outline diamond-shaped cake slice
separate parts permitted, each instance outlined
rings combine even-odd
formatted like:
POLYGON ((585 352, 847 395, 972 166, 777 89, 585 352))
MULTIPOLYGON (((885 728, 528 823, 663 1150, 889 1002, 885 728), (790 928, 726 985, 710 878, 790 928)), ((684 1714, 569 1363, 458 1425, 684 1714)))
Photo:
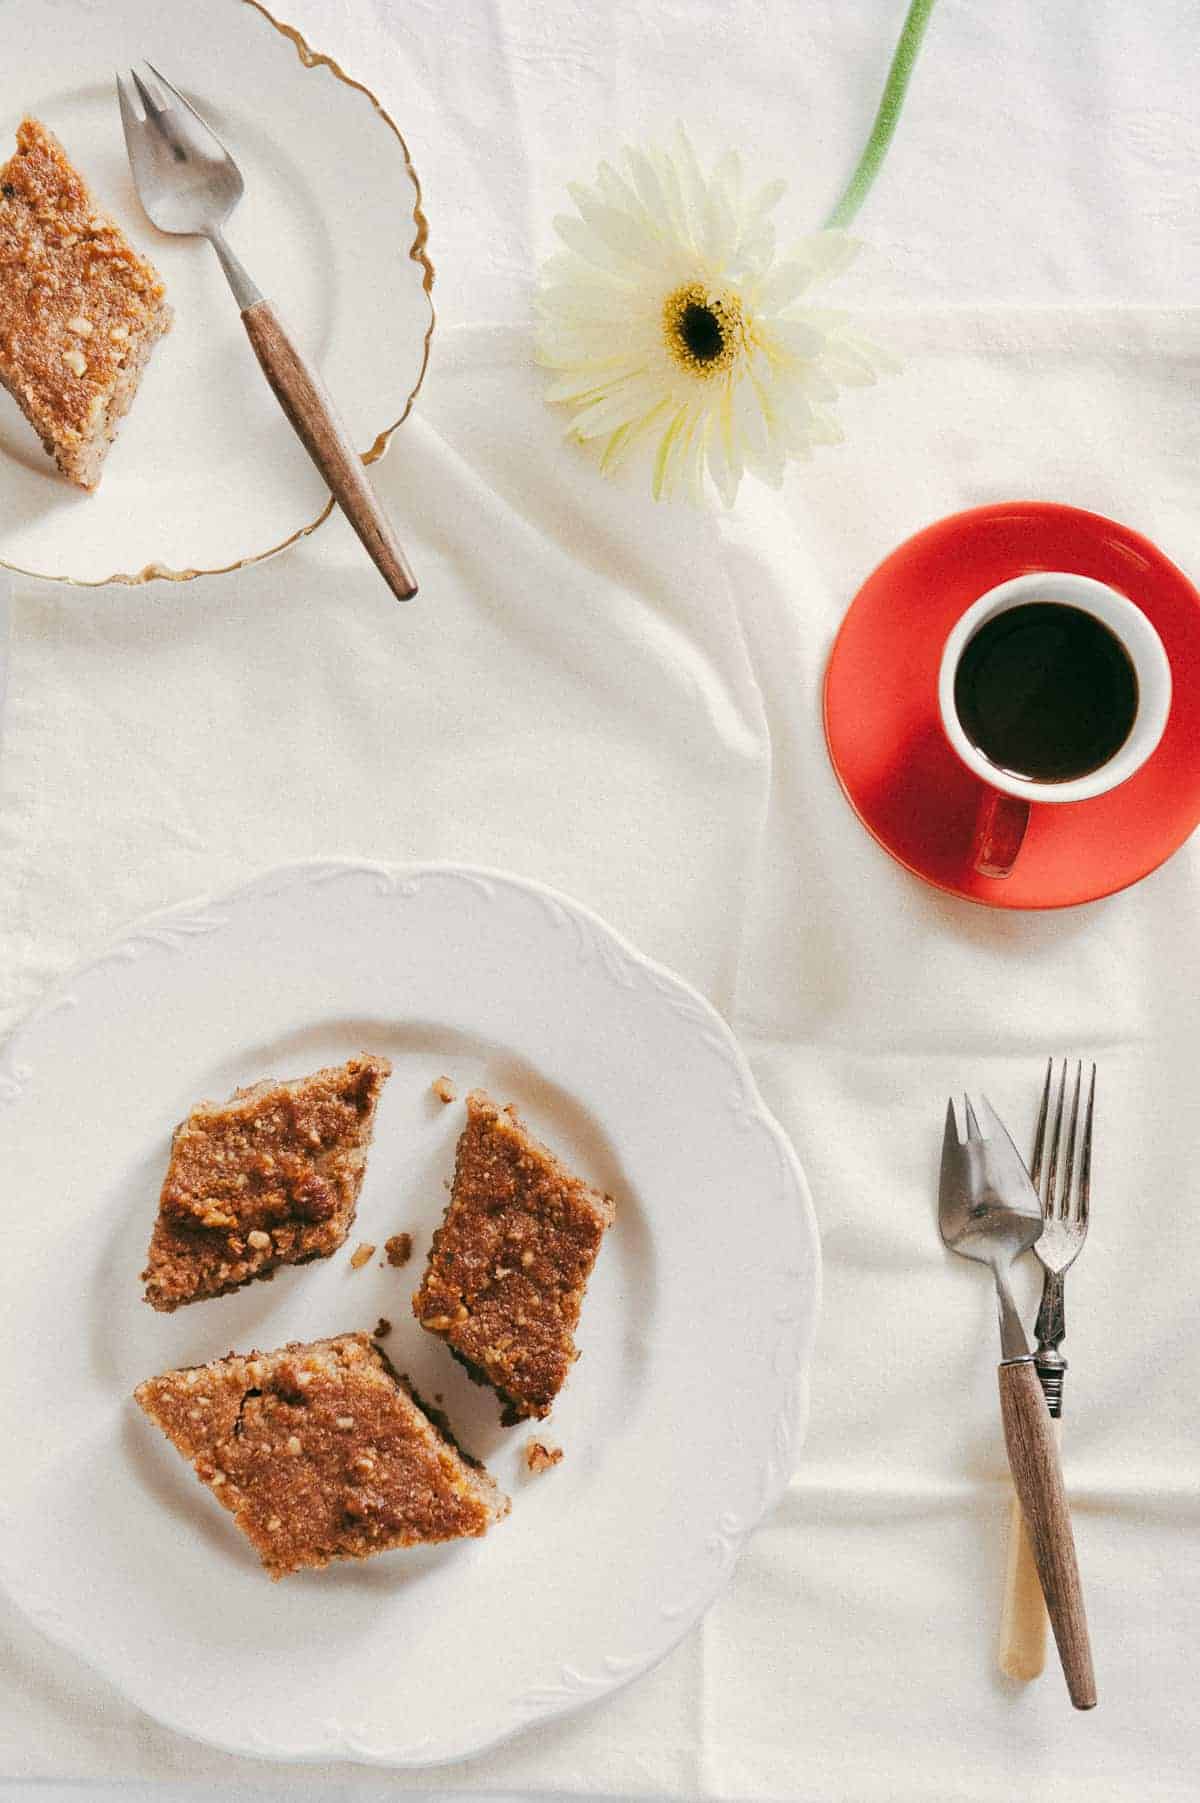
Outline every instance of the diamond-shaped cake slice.
POLYGON ((354 1333, 265 1353, 235 1354, 194 1368, 169 1371, 140 1385, 134 1398, 233 1517, 273 1579, 343 1558, 363 1558, 384 1550, 482 1536, 511 1506, 485 1469, 465 1457, 433 1411, 428 1413, 368 1336, 354 1333))
POLYGON ((201 1103, 176 1130, 143 1276, 146 1301, 160 1311, 229 1292, 279 1267, 328 1256, 342 1245, 354 1220, 379 1094, 392 1068, 386 1059, 364 1055, 292 1082, 265 1081, 237 1092, 226 1104, 201 1103))
POLYGON ((467 1123, 458 1143, 451 1199, 433 1242, 421 1286, 412 1301, 421 1326, 440 1337, 477 1382, 491 1386, 501 1398, 505 1422, 546 1417, 578 1354, 574 1339, 586 1287, 604 1236, 615 1215, 614 1201, 573 1174, 523 1126, 512 1108, 504 1109, 477 1090, 467 1097, 467 1123))
POLYGON ((134 249, 116 222, 101 208, 51 132, 29 117, 18 127, 16 152, 0 170, 0 384, 8 390, 65 476, 84 489, 94 489, 121 419, 131 406, 152 348, 172 321, 158 271, 134 249))

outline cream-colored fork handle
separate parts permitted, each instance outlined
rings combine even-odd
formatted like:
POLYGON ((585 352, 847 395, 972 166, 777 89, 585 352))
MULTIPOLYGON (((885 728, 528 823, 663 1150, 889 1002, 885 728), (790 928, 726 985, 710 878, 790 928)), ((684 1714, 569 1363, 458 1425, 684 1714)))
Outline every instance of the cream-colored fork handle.
MULTIPOLYGON (((1008 1547, 999 1643, 999 1667, 1007 1676, 1023 1682, 1039 1677, 1044 1670, 1047 1640, 1048 1618, 1031 1546, 1020 1503, 1014 1493, 1009 1514, 1008 1547)), ((1061 1455, 1062 1421, 1058 1417, 1053 1424, 1056 1441, 1061 1455)))

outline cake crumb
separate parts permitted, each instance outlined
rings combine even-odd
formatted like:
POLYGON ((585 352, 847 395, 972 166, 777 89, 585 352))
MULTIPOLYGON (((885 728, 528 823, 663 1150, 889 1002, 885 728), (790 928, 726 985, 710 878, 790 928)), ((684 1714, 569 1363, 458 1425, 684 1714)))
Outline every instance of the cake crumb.
POLYGON ((374 1244, 366 1242, 361 1242, 352 1254, 349 1262, 352 1268, 356 1270, 360 1269, 369 1262, 376 1249, 374 1244))
POLYGON ((413 1243, 412 1237, 407 1231, 390 1236, 385 1243, 385 1252, 388 1264, 396 1268, 403 1268, 412 1257, 413 1243))
POLYGON ((552 1446, 535 1439, 528 1442, 525 1449, 525 1462, 530 1473, 539 1474, 549 1469, 561 1461, 564 1455, 562 1447, 552 1446))
POLYGON ((392 1330, 392 1323, 387 1317, 379 1317, 372 1337, 377 1340, 385 1338, 392 1330))
POLYGON ((455 1101, 457 1092, 453 1083, 447 1076, 443 1075, 437 1078, 432 1085, 432 1093, 444 1104, 449 1104, 455 1101))

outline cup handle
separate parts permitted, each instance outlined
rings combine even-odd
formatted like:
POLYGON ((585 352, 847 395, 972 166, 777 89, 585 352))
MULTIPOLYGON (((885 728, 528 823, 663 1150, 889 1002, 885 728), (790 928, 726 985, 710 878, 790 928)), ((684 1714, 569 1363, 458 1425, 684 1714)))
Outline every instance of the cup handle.
POLYGON ((989 878, 1002 879, 1010 874, 1022 845, 1030 817, 1030 804, 1026 801, 986 787, 981 792, 975 820, 971 851, 971 863, 978 873, 989 878))

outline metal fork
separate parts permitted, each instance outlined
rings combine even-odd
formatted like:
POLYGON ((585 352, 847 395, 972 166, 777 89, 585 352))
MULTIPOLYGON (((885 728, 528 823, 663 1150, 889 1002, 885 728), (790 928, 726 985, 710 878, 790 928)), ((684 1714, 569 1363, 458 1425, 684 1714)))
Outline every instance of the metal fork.
POLYGON ((1001 1348, 999 1383, 1002 1419, 1013 1483, 1028 1527, 1036 1569, 1051 1618, 1072 1704, 1081 1710, 1096 1706, 1096 1693, 1086 1618, 1069 1510, 1052 1423, 1008 1282, 1011 1263, 1045 1231, 1039 1197, 1003 1124, 983 1097, 977 1107, 964 1097, 965 1136, 961 1136, 952 1102, 947 1109, 939 1185, 939 1226, 946 1245, 955 1252, 990 1266, 999 1304, 1001 1348))
POLYGON ((315 369, 305 359, 225 239, 223 227, 244 193, 244 181, 235 160, 190 103, 149 62, 136 69, 115 78, 130 165, 142 205, 151 222, 165 233, 204 236, 212 244, 240 308, 242 320, 261 367, 284 412, 339 505, 397 599, 406 600, 416 593, 416 581, 367 477, 360 458, 315 369))
MULTIPOLYGON (((1037 1317, 1035 1364, 1061 1449, 1062 1382, 1068 1365, 1059 1348, 1065 1336, 1064 1278, 1086 1241, 1089 1223, 1096 1066, 1092 1064, 1081 1127, 1080 1110, 1083 1087, 1083 1062, 1078 1060, 1065 1142, 1063 1137, 1069 1068, 1064 1058, 1054 1104, 1054 1059, 1048 1061, 1035 1135, 1030 1176, 1040 1195, 1045 1227, 1033 1248, 1044 1268, 1042 1297, 1037 1317)), ((999 1664, 1007 1675, 1026 1682, 1044 1670, 1047 1617, 1020 1506, 1015 1497, 1010 1517, 1009 1547, 1001 1625, 999 1664)))
POLYGON ((1052 1096, 1054 1059, 1048 1064, 1036 1131, 1030 1178, 1041 1193, 1045 1227, 1034 1249, 1044 1268, 1042 1297, 1035 1326, 1037 1345, 1035 1363, 1052 1417, 1061 1417, 1063 1376, 1068 1366, 1059 1349, 1065 1336, 1064 1278, 1085 1243, 1089 1224, 1093 1126, 1097 1066, 1092 1064, 1081 1134, 1079 1117, 1084 1063, 1078 1060, 1065 1151, 1062 1139, 1067 1081, 1067 1062, 1064 1058, 1047 1164, 1045 1160, 1045 1142, 1052 1096), (1078 1159, 1078 1182, 1072 1184, 1078 1159))

